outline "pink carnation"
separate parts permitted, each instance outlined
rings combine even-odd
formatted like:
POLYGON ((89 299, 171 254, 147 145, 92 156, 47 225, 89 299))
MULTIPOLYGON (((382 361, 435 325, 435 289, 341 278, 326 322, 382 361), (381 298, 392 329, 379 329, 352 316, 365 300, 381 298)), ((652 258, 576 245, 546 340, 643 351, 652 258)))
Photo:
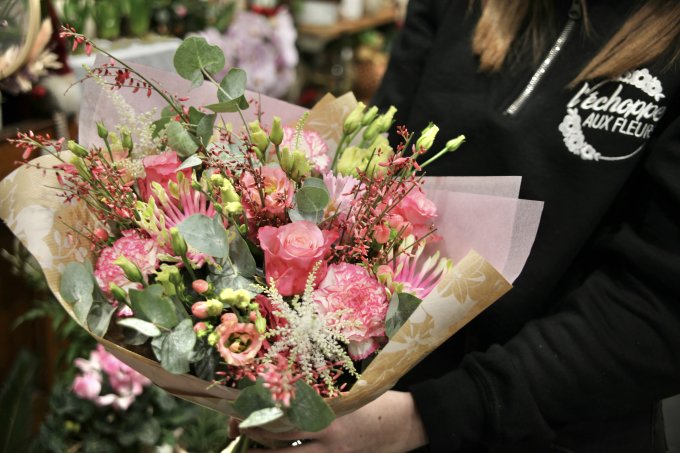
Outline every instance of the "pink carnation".
POLYGON ((349 341, 349 356, 356 360, 365 358, 377 349, 380 345, 378 340, 385 336, 385 319, 388 307, 387 294, 384 286, 380 283, 363 267, 347 263, 340 263, 329 266, 326 276, 313 295, 319 313, 328 313, 342 311, 341 320, 346 321, 348 325, 343 329, 343 334, 349 341))
MULTIPOLYGON (((158 155, 153 155, 145 157, 142 161, 146 176, 137 180, 141 197, 143 201, 147 201, 152 195, 151 184, 155 182, 159 183, 166 190, 170 181, 177 183, 177 169, 182 163, 175 151, 167 151, 158 155)), ((187 178, 191 179, 192 170, 189 168, 181 170, 187 178)))
POLYGON ((298 221, 277 228, 269 226, 262 227, 258 232, 258 237, 265 256, 265 273, 267 282, 273 279, 277 289, 281 295, 286 296, 300 294, 304 291, 307 279, 316 264, 320 264, 316 277, 316 284, 326 275, 326 258, 330 251, 330 246, 339 236, 336 231, 320 230, 315 223, 307 221, 298 221))
POLYGON ((303 130, 300 135, 300 139, 297 143, 297 133, 295 128, 288 127, 284 127, 284 137, 280 148, 286 147, 292 151, 296 149, 303 151, 313 166, 314 171, 319 174, 323 174, 327 172, 330 166, 330 160, 328 146, 318 133, 311 131, 307 131, 303 130), (296 141, 298 146, 296 147, 296 141))
POLYGON ((237 316, 233 313, 225 313, 221 318, 221 323, 215 330, 220 336, 217 346, 218 351, 227 364, 235 366, 242 366, 252 362, 261 347, 263 342, 263 338, 258 332, 254 324, 248 323, 239 323, 237 316))
POLYGON ((109 286, 111 282, 125 289, 141 289, 142 284, 130 282, 125 276, 123 270, 113 262, 122 255, 138 266, 143 275, 148 275, 154 272, 159 264, 157 245, 153 239, 145 238, 136 230, 125 230, 122 237, 116 240, 112 246, 102 249, 96 263, 94 274, 100 287, 107 296, 111 296, 109 286))

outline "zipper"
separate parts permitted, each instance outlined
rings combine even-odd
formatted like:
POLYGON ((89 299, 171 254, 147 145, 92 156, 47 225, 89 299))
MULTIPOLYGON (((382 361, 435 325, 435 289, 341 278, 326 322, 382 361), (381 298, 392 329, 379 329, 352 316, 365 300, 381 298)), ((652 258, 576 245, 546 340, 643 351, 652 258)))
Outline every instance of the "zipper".
POLYGON ((569 18, 561 33, 523 91, 515 100, 504 112, 505 115, 510 116, 516 115, 529 99, 538 85, 541 81, 552 64, 573 32, 577 22, 582 18, 582 10, 580 0, 573 0, 568 15, 569 18))

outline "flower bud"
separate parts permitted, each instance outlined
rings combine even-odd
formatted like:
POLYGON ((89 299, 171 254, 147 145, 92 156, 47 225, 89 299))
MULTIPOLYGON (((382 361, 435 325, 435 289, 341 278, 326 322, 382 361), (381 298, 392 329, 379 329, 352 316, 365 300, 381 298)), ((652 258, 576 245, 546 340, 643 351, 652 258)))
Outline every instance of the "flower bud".
POLYGON ((126 149, 130 152, 132 152, 134 145, 132 139, 132 138, 129 132, 123 132, 122 134, 122 138, 121 143, 122 147, 126 149))
POLYGON ((303 152, 299 150, 295 150, 292 155, 292 168, 290 169, 289 176, 295 181, 299 182, 303 178, 311 174, 311 166, 306 156, 303 152))
POLYGON ((465 142, 466 138, 464 135, 461 135, 457 137, 448 141, 445 146, 445 150, 448 152, 452 152, 456 150, 465 142))
POLYGON ((280 159, 279 163, 283 171, 288 174, 292 170, 293 164, 293 160, 292 155, 288 148, 289 147, 284 147, 281 151, 280 159))
MULTIPOLYGON (((239 214, 243 212, 243 207, 242 203, 238 201, 233 201, 235 202, 228 202, 224 204, 224 206, 223 210, 232 215, 239 214)), ((220 208, 222 208, 221 205, 220 208)))
POLYGON ((219 173, 215 173, 210 176, 210 182, 214 184, 216 187, 220 187, 224 184, 225 178, 219 173))
POLYGON ((89 153, 88 153, 87 149, 86 149, 78 143, 72 140, 69 140, 67 144, 68 149, 74 154, 79 157, 82 158, 87 157, 89 153))
POLYGON ((224 202, 240 202, 240 197, 236 191, 232 183, 228 180, 224 180, 220 188, 221 194, 221 200, 224 202))
POLYGON ((110 282, 109 287, 111 294, 114 298, 115 300, 119 302, 127 305, 127 295, 125 291, 119 286, 112 282, 110 282))
POLYGON ((105 127, 103 122, 99 121, 96 124, 98 135, 100 138, 104 139, 108 139, 109 133, 108 129, 105 127))
POLYGON ((380 127, 377 120, 376 120, 367 127, 364 132, 363 137, 363 143, 369 143, 373 142, 380 133, 380 127))
POLYGON ((251 136, 253 143, 260 152, 257 156, 264 153, 269 145, 269 139, 267 135, 262 129, 255 132, 251 132, 251 136))
POLYGON ((376 106, 372 106, 367 110, 362 119, 362 126, 367 126, 373 122, 377 115, 378 111, 378 107, 376 106))
POLYGON ((416 143, 416 150, 421 150, 428 151, 432 146, 439 130, 439 127, 431 123, 422 131, 422 132, 416 143))
POLYGON ((281 118, 277 116, 274 116, 271 131, 269 138, 274 145, 278 146, 282 143, 284 136, 283 129, 281 123, 281 118))
POLYGON ((267 327, 266 323, 266 319, 262 317, 258 317, 255 321, 254 323, 257 331, 259 332, 257 333, 264 334, 265 332, 267 327))
POLYGON ((397 111, 396 107, 390 106, 388 110, 385 114, 379 116, 374 124, 378 124, 379 133, 382 133, 388 131, 392 124, 394 117, 394 115, 397 111))
POLYGON ((210 346, 214 346, 219 342, 220 336, 218 332, 217 331, 213 331, 208 335, 208 339, 207 341, 210 346))
POLYGON ((364 111, 366 106, 363 102, 359 102, 354 109, 346 118, 343 125, 343 133, 347 135, 351 134, 357 131, 361 126, 364 115, 364 111))
POLYGON ((196 323, 193 327, 193 329, 196 334, 198 338, 201 338, 208 334, 209 331, 208 326, 206 323, 201 321, 201 322, 196 323))
POLYGON ((182 236, 177 228, 178 227, 171 227, 169 230, 171 237, 171 245, 174 253, 178 256, 182 257, 186 256, 188 249, 187 243, 182 236))
POLYGON ((197 279, 192 282, 192 287, 196 293, 201 294, 203 294, 211 290, 211 284, 205 280, 201 279, 197 279))
POLYGON ((70 161, 70 162, 76 169, 79 175, 84 179, 88 180, 91 176, 90 172, 84 160, 78 156, 74 156, 70 161))
POLYGON ((139 267, 123 255, 120 255, 117 259, 112 262, 120 267, 123 271, 127 279, 132 282, 139 283, 144 283, 144 279, 139 267))
POLYGON ((109 240, 109 234, 105 229, 101 228, 96 228, 93 233, 96 238, 100 241, 105 242, 109 240))

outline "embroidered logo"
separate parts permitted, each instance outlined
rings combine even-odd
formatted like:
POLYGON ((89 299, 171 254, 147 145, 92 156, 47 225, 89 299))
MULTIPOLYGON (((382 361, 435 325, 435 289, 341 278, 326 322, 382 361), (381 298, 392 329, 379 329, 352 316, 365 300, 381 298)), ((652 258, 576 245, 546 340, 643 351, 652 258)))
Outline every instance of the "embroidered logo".
POLYGON ((606 161, 617 161, 630 158, 641 151, 666 110, 666 106, 659 104, 665 96, 661 82, 645 68, 629 72, 614 80, 606 80, 591 86, 586 82, 567 105, 567 113, 559 126, 565 145, 569 151, 585 160, 606 161), (612 140, 617 137, 628 139, 624 141, 612 140), (605 148, 612 151, 605 152, 605 148))

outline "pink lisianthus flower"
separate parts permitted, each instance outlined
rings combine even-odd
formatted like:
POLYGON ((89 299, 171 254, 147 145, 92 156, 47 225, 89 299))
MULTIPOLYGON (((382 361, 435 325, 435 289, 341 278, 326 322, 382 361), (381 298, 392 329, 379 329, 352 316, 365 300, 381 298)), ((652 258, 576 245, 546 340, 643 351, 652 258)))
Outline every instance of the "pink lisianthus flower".
POLYGON ((281 144, 281 148, 286 147, 291 151, 298 149, 302 151, 311 163, 314 171, 318 174, 324 174, 329 171, 330 163, 329 150, 327 144, 317 132, 302 130, 298 142, 297 137, 297 132, 295 128, 287 127, 283 127, 284 136, 281 144))
POLYGON ((252 216, 253 212, 263 211, 272 217, 284 219, 286 209, 292 205, 295 188, 293 184, 282 169, 276 166, 266 166, 261 168, 261 175, 263 182, 264 200, 262 200, 253 174, 249 172, 245 172, 242 177, 241 183, 246 192, 246 194, 242 200, 247 215, 252 216))
POLYGON ((436 205, 430 200, 426 196, 422 191, 416 189, 408 193, 397 205, 391 212, 393 218, 400 218, 411 224, 413 228, 407 234, 413 234, 418 239, 422 237, 432 230, 434 219, 437 215, 436 205))
POLYGON ((326 260, 331 245, 340 235, 335 231, 321 230, 315 223, 307 221, 298 221, 278 227, 264 226, 258 232, 258 237, 265 256, 265 272, 267 283, 273 280, 279 293, 285 297, 304 292, 307 280, 315 265, 319 263, 315 283, 316 285, 325 277, 327 266, 326 260))
POLYGON ((137 230, 124 230, 121 237, 115 241, 112 246, 102 249, 95 265, 94 275, 100 287, 107 296, 112 297, 109 287, 110 283, 114 283, 124 289, 142 289, 141 283, 134 283, 129 281, 120 267, 113 262, 118 258, 124 256, 137 266, 145 277, 155 271, 159 265, 158 250, 155 240, 143 237, 137 230))
MULTIPOLYGON (((155 182, 159 183, 163 188, 167 190, 169 181, 177 183, 177 169, 182 163, 175 151, 167 151, 157 155, 153 155, 145 157, 142 162, 146 176, 137 180, 141 197, 143 201, 148 201, 153 194, 151 188, 151 184, 155 182)), ((190 180, 191 178, 192 170, 188 168, 180 171, 190 180)))
POLYGON ((215 329, 219 336, 219 340, 216 346, 218 351, 227 364, 235 366, 242 366, 252 362, 262 346, 263 338, 258 332, 254 324, 248 323, 239 323, 237 316, 233 313, 225 313, 221 318, 221 324, 215 329))
POLYGON ((322 314, 336 312, 340 314, 340 321, 345 321, 347 326, 343 328, 343 334, 349 341, 348 351, 351 358, 357 360, 365 358, 375 351, 380 345, 379 340, 385 336, 385 319, 388 308, 387 294, 384 286, 363 267, 347 263, 337 263, 329 266, 326 276, 317 289, 313 294, 313 299, 317 306, 317 311, 322 314))

